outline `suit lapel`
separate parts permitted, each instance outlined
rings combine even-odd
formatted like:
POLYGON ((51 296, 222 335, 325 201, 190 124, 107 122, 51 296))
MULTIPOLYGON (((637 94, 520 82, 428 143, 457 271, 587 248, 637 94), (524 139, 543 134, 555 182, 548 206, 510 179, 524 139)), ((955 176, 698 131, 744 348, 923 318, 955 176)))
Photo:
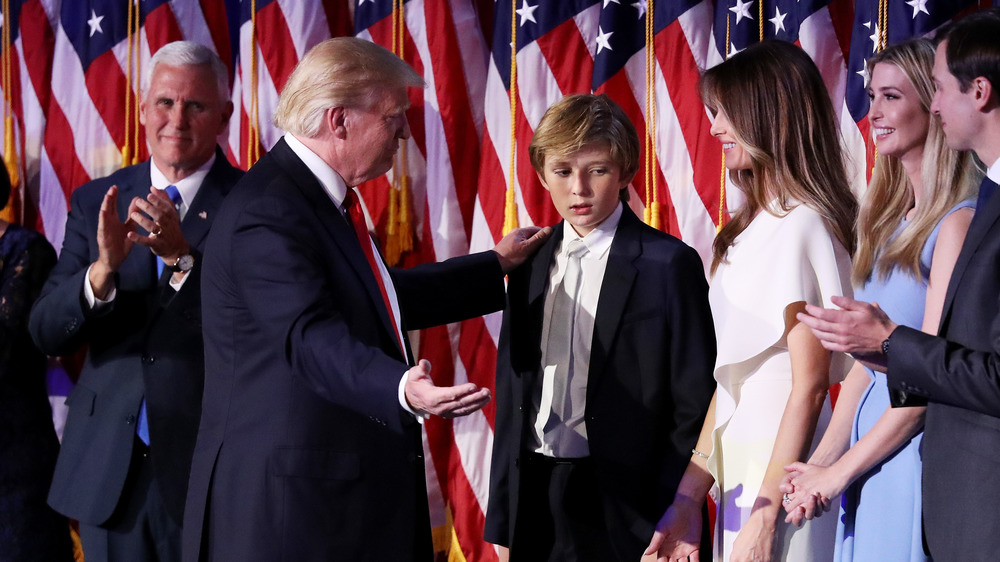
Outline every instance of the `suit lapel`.
MULTIPOLYGON (((291 177, 296 188, 300 191, 316 214, 318 221, 330 236, 331 240, 339 249, 365 289, 372 304, 378 312, 383 328, 393 342, 398 340, 389 317, 390 311, 386 310, 375 275, 365 256, 353 229, 319 182, 308 168, 295 154, 282 138, 275 145, 268 154, 273 156, 277 162, 291 177)), ((400 355, 405 356, 400 349, 400 355)))
POLYGON ((528 275, 526 301, 523 309, 511 310, 512 314, 525 316, 522 320, 513 325, 511 339, 522 343, 515 345, 515 349, 523 349, 529 352, 511 359, 515 362, 515 371, 522 374, 522 402, 531 403, 534 386, 540 373, 542 334, 545 310, 545 299, 555 252, 560 246, 563 236, 563 227, 561 222, 553 227, 553 233, 530 261, 531 266, 528 275), (528 333, 520 333, 522 329, 528 333))
POLYGON ((602 284, 597 308, 591 347, 587 389, 587 401, 591 404, 592 394, 605 370, 610 352, 618 331, 637 272, 634 261, 641 254, 642 246, 639 220, 625 204, 622 215, 609 252, 606 270, 602 284))
MULTIPOLYGON (((948 322, 956 293, 971 259, 986 238, 988 233, 992 231, 995 225, 1000 218, 1000 197, 995 192, 983 209, 976 209, 976 213, 968 231, 959 256, 954 267, 952 276, 949 282, 943 307, 941 319, 939 326, 939 333, 943 333, 948 322)), ((989 181, 988 178, 984 178, 984 182, 989 181)))
POLYGON ((201 248, 204 240, 210 229, 214 215, 221 204, 227 192, 221 188, 222 182, 219 177, 223 172, 227 162, 221 150, 217 149, 215 162, 199 188, 181 224, 182 233, 190 245, 195 248, 201 248))

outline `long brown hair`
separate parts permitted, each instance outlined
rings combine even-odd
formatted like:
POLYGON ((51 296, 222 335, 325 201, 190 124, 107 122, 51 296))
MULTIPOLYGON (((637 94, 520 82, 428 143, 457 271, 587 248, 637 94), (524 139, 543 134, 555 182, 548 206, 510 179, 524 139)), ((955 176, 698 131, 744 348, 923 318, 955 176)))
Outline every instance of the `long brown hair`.
MULTIPOLYGON (((858 287, 870 280, 876 271, 880 279, 885 279, 893 269, 898 268, 916 279, 920 278, 920 257, 925 242, 942 217, 957 203, 971 196, 980 178, 969 151, 957 152, 948 148, 939 118, 931 116, 923 149, 920 204, 910 222, 896 237, 892 238, 902 218, 915 204, 914 187, 898 158, 880 154, 877 158, 867 192, 864 197, 858 219, 859 244, 853 260, 852 281, 858 287)), ((916 90, 922 110, 928 113, 934 93, 932 74, 934 51, 932 43, 922 38, 890 46, 868 60, 869 75, 877 64, 892 64, 901 70, 916 90)))
POLYGON ((731 179, 746 195, 746 203, 719 232, 714 241, 712 272, 723 262, 735 239, 761 210, 774 213, 769 204, 771 198, 777 196, 781 212, 790 211, 793 200, 808 206, 824 217, 843 246, 852 254, 855 247, 854 227, 858 206, 847 179, 835 113, 818 69, 806 53, 790 43, 765 39, 705 72, 701 81, 702 98, 713 114, 723 111, 731 122, 735 139, 746 150, 751 162, 751 169, 731 171, 731 179))

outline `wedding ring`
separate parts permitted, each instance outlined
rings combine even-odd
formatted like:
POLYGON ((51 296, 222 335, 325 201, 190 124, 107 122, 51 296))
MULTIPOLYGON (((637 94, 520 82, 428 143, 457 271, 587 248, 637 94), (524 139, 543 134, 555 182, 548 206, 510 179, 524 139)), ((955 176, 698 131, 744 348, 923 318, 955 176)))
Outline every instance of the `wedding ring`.
POLYGON ((790 503, 791 501, 791 499, 787 493, 784 493, 783 496, 782 502, 785 503, 790 503))
POLYGON ((159 236, 162 232, 162 228, 157 224, 156 225, 156 230, 150 233, 150 238, 155 238, 159 236))

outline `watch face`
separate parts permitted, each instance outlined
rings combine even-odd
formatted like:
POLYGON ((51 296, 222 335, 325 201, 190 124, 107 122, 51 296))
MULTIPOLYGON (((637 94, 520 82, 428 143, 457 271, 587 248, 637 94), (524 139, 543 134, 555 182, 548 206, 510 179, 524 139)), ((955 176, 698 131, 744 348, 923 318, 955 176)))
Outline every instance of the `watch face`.
POLYGON ((171 271, 181 271, 185 272, 191 271, 191 268, 194 267, 194 257, 190 254, 186 254, 178 258, 176 262, 168 268, 171 271))
POLYGON ((178 260, 175 267, 178 271, 185 272, 189 271, 193 268, 194 262, 194 257, 189 254, 181 256, 178 260))

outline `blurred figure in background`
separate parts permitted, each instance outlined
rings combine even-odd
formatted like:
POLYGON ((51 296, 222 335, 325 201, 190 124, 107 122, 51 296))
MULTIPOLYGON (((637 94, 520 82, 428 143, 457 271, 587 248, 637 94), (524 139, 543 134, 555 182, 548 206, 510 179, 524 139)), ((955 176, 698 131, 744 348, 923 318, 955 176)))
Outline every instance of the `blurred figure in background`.
MULTIPOLYGON (((0 560, 7 562, 63 561, 73 559, 68 521, 45 503, 59 447, 52 420, 45 382, 46 358, 32 342, 27 329, 30 310, 56 260, 56 254, 44 237, 36 232, 0 219, 0 560)), ((11 191, 11 183, 5 166, 0 165, 0 210, 6 205, 11 191)))

